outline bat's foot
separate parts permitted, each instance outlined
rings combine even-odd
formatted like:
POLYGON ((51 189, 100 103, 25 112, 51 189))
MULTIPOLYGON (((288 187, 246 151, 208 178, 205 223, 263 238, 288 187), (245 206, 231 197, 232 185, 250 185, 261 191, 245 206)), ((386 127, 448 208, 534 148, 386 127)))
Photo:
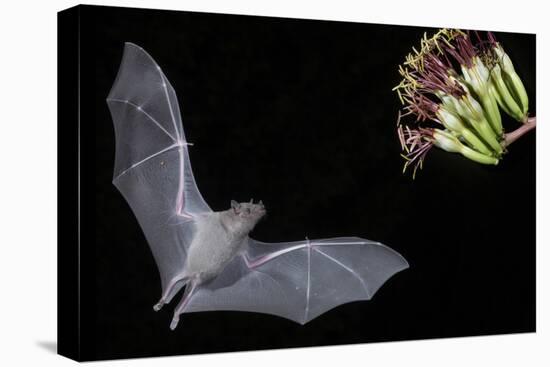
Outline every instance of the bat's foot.
POLYGON ((183 313, 186 306, 193 292, 197 286, 197 280, 193 279, 186 287, 184 293, 180 302, 174 311, 174 315, 172 321, 170 325, 171 330, 173 330, 177 327, 179 320, 179 315, 183 313))
POLYGON ((159 311, 163 306, 165 304, 164 301, 160 300, 162 301, 160 301, 156 304, 153 307, 154 311, 159 311))
POLYGON ((173 330, 176 328, 179 322, 179 316, 174 316, 170 325, 170 329, 173 330))

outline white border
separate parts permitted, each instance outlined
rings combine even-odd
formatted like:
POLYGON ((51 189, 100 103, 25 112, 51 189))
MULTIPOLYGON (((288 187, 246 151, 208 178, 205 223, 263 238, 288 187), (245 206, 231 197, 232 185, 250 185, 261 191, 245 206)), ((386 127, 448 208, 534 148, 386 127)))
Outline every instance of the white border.
MULTIPOLYGON (((68 365, 73 363, 52 353, 45 347, 56 340, 56 43, 56 12, 76 4, 70 1, 27 1, 3 2, 0 9, 1 69, 0 90, 2 94, 0 122, 0 242, 2 250, 0 258, 0 287, 3 296, 0 308, 0 365, 68 365)), ((349 346, 222 354, 154 359, 154 363, 163 366, 199 365, 204 366, 280 365, 303 363, 319 365, 397 365, 450 366, 481 365, 489 366, 548 365, 550 353, 544 350, 550 346, 548 318, 548 270, 543 266, 549 264, 548 195, 550 185, 548 171, 548 129, 544 119, 547 109, 549 79, 544 67, 550 67, 550 62, 545 55, 549 34, 547 14, 543 1, 424 1, 313 1, 195 0, 191 1, 107 1, 95 4, 291 17, 426 26, 448 26, 537 33, 537 174, 537 334, 531 334, 371 344, 349 346)), ((102 362, 102 365, 150 365, 153 359, 102 362)))

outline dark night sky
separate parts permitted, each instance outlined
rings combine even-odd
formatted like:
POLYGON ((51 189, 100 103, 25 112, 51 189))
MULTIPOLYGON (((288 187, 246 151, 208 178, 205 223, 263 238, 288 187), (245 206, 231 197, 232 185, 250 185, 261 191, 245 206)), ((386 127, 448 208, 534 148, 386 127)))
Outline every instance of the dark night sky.
MULTIPOLYGON (((425 32, 435 29, 397 26, 83 6, 81 10, 82 133, 83 210, 88 213, 84 222, 82 247, 84 307, 82 311, 83 355, 88 359, 118 358, 416 339, 535 331, 535 132, 517 142, 498 166, 488 167, 433 149, 415 181, 401 173, 402 161, 394 127, 400 102, 391 90, 399 81, 397 66, 425 32), (214 210, 226 210, 230 200, 263 199, 269 209, 269 218, 258 226, 253 237, 269 242, 353 235, 381 241, 403 254, 412 267, 389 280, 370 301, 343 305, 302 326, 274 316, 253 313, 215 312, 183 315, 175 333, 169 330, 173 304, 156 314, 151 308, 160 295, 160 279, 145 238, 131 210, 111 182, 114 157, 114 132, 105 99, 116 76, 125 40, 139 44, 155 58, 176 90, 180 103, 186 137, 195 144, 190 153, 195 176, 203 196, 214 210)), ((497 33, 524 81, 535 115, 535 35, 497 33)), ((512 129, 518 125, 505 117, 505 128, 512 129)))

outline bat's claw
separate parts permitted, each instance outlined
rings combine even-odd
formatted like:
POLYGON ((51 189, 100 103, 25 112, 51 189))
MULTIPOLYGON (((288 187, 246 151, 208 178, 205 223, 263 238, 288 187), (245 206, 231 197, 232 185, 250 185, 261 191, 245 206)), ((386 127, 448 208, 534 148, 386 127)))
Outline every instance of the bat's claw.
POLYGON ((159 301, 158 303, 153 306, 154 311, 158 311, 163 307, 164 303, 163 301, 159 301))

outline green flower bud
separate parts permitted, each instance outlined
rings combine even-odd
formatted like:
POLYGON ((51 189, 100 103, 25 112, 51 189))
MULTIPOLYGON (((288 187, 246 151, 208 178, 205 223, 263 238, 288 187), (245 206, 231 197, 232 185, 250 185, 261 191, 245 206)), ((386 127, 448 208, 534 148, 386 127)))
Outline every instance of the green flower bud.
POLYGON ((450 101, 452 102, 455 109, 458 113, 479 135, 483 140, 497 155, 501 154, 503 150, 497 138, 493 129, 489 124, 485 117, 483 108, 477 100, 468 93, 459 99, 451 97, 450 101))
POLYGON ((433 133, 434 145, 448 152, 455 153, 459 153, 469 159, 477 162, 483 164, 494 165, 498 164, 498 159, 494 157, 478 152, 464 145, 454 136, 450 132, 437 129, 434 129, 433 133))
POLYGON ((450 130, 453 135, 458 137, 462 137, 466 143, 470 145, 474 149, 485 154, 490 155, 492 154, 491 150, 468 128, 465 125, 462 121, 459 116, 443 107, 442 107, 437 111, 437 116, 439 120, 446 128, 450 130))
POLYGON ((507 114, 510 116, 513 116, 513 114, 501 96, 497 89, 495 85, 495 83, 491 78, 491 82, 489 87, 489 91, 495 99, 497 102, 498 106, 502 108, 505 112, 507 114))
POLYGON ((468 67, 463 65, 461 67, 464 79, 464 85, 477 100, 483 108, 483 114, 498 137, 503 134, 503 128, 500 113, 498 109, 498 105, 493 95, 489 92, 489 88, 491 80, 489 71, 480 58, 476 56, 472 61, 472 66, 468 67))
POLYGON ((433 133, 434 143, 436 146, 448 152, 455 153, 460 153, 463 146, 457 138, 450 133, 450 132, 438 129, 434 129, 433 133))
POLYGON ((515 73, 515 70, 512 62, 510 58, 499 44, 493 48, 493 52, 494 52, 497 58, 499 64, 503 71, 503 72, 508 73, 515 73))
POLYGON ((496 98, 501 107, 508 115, 517 120, 520 121, 524 118, 524 115, 522 109, 509 89, 503 78, 502 74, 502 70, 499 64, 496 64, 493 68, 491 72, 491 78, 493 83, 494 89, 496 93, 501 98, 496 98))
POLYGON ((528 96, 522 81, 518 74, 516 72, 510 58, 499 44, 492 49, 496 56, 497 62, 501 69, 501 78, 507 88, 509 93, 521 110, 522 116, 511 116, 522 122, 526 122, 528 110, 528 96))

